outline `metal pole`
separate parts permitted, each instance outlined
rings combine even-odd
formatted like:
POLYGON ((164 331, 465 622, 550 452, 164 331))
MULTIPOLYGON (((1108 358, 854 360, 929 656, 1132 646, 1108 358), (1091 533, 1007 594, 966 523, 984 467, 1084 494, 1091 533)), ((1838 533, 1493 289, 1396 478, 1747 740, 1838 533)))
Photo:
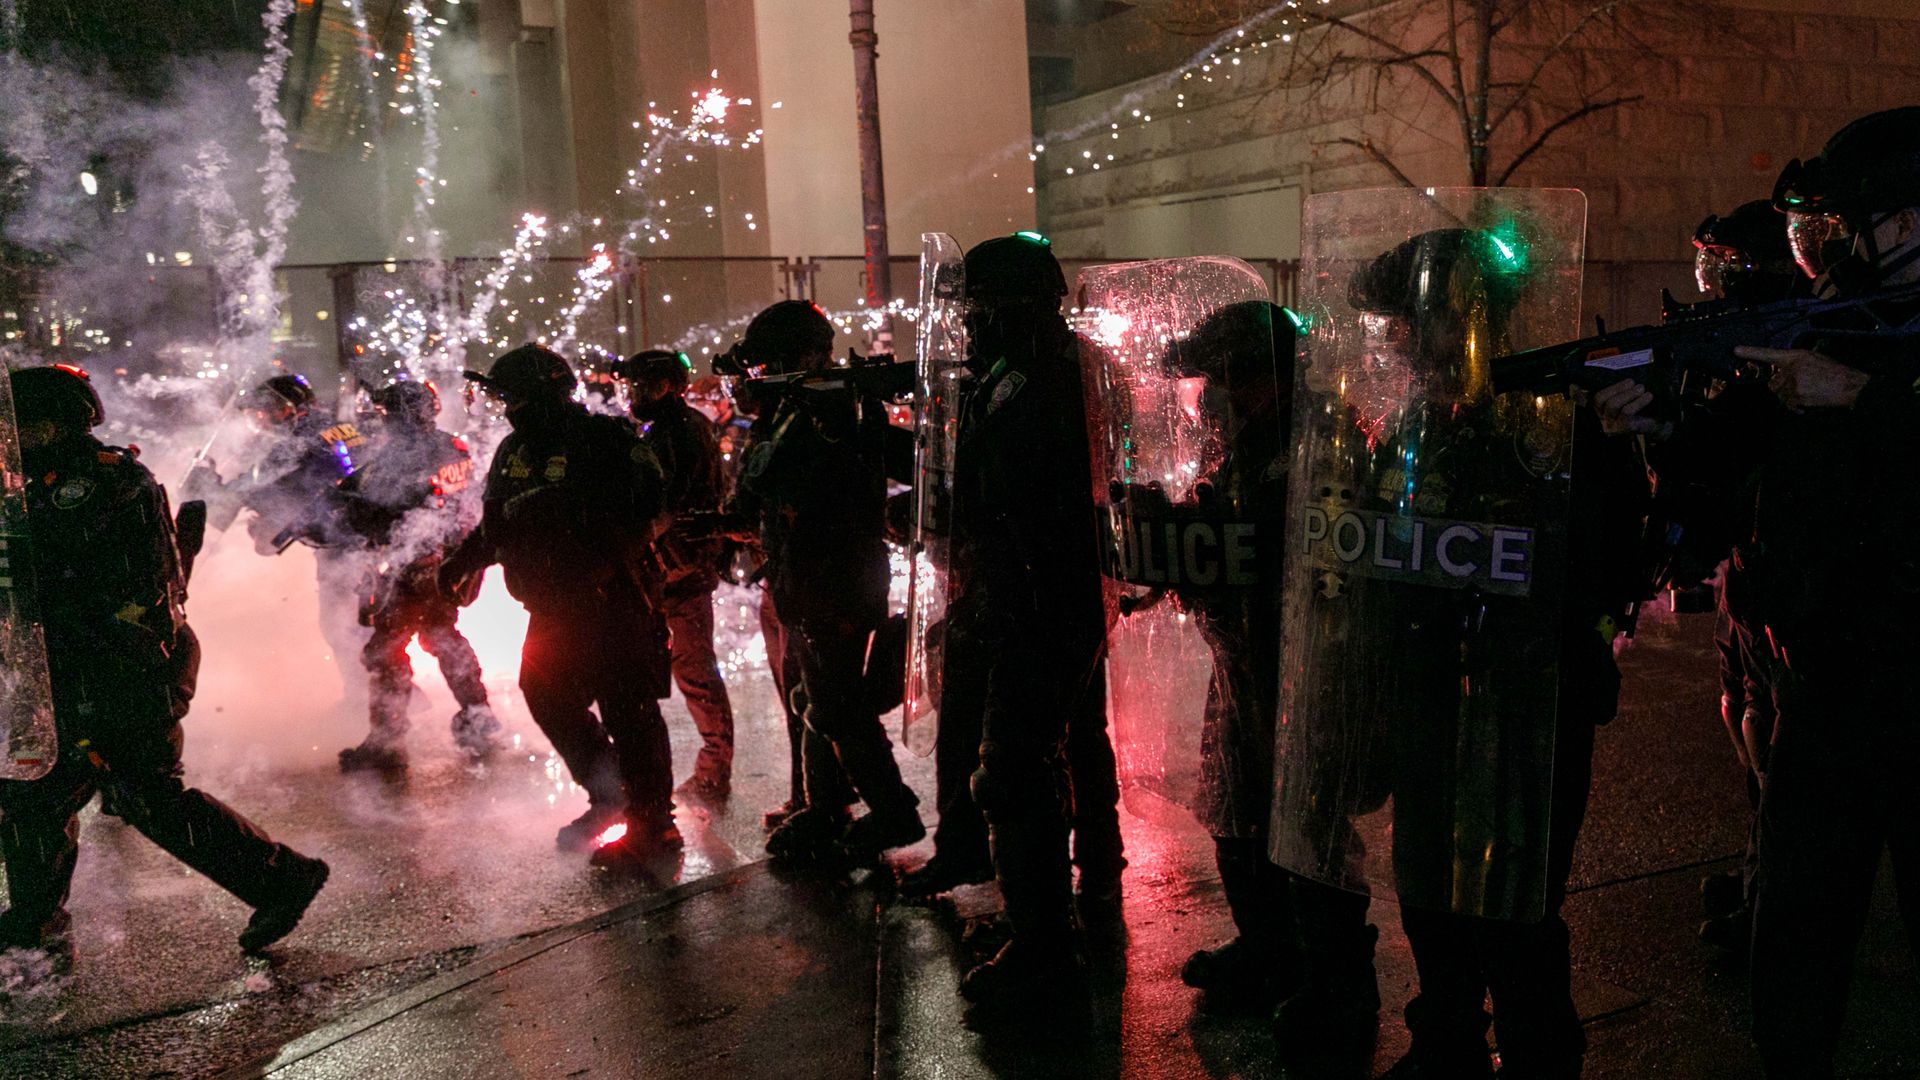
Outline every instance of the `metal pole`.
MULTIPOLYGON (((854 52, 858 133, 860 154, 865 267, 867 280, 866 297, 868 307, 876 310, 891 302, 891 285, 878 95, 873 0, 850 0, 851 42, 854 52)), ((871 345, 874 352, 892 352, 891 318, 882 321, 871 345)))

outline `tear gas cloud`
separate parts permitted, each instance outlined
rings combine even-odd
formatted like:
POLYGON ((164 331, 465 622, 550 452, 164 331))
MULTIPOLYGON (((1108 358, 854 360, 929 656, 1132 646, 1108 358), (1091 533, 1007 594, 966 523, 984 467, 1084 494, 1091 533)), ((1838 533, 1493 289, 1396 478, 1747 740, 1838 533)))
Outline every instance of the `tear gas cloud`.
MULTIPOLYGON (((446 387, 440 426, 464 433, 482 469, 506 430, 484 403, 461 400, 459 370, 526 339, 544 340, 581 358, 610 355, 602 304, 619 254, 642 250, 679 227, 713 227, 711 199, 687 200, 674 169, 703 155, 752 151, 761 141, 744 100, 708 84, 677 109, 650 102, 643 152, 627 176, 625 219, 553 219, 504 205, 515 147, 484 119, 505 111, 478 45, 446 32, 425 3, 407 5, 411 42, 405 73, 380 46, 358 50, 349 85, 372 98, 353 133, 364 154, 307 153, 281 111, 296 4, 274 0, 264 9, 265 50, 176 61, 157 91, 140 92, 45 49, 20 51, 9 4, 0 11, 0 148, 7 158, 5 240, 49 258, 18 324, 39 323, 38 337, 11 330, 3 347, 9 366, 71 358, 89 367, 106 406, 105 442, 131 445, 179 501, 181 482, 195 463, 212 464, 230 480, 261 456, 264 438, 239 415, 238 396, 272 373, 302 369, 331 378, 331 349, 291 333, 285 263, 373 260, 377 271, 356 278, 351 377, 374 386, 402 372, 446 387), (457 305, 438 260, 470 252, 492 252, 457 305), (549 257, 585 250, 585 262, 549 263, 549 257), (460 161, 459 176, 441 176, 442 161, 460 161)), ((276 557, 257 554, 243 522, 210 538, 195 567, 188 612, 206 653, 189 730, 188 766, 214 790, 271 790, 278 772, 334 768, 334 754, 365 734, 364 671, 333 644, 356 636, 350 627, 321 628, 312 550, 297 546, 276 557)), ((513 688, 527 616, 505 593, 496 570, 460 621, 483 665, 496 709, 530 757, 548 757, 513 688)), ((723 602, 722 664, 763 678, 764 652, 751 618, 752 593, 734 589, 723 602)), ((416 714, 413 750, 453 755, 439 728, 455 708, 433 662, 415 646, 411 657, 428 706, 416 714)), ((391 558, 440 546, 465 514, 413 514, 391 558)), ((752 315, 751 311, 683 333, 679 347, 716 352, 752 315)), ((573 799, 564 771, 551 761, 534 801, 573 799)), ((911 311, 897 304, 886 310, 831 313, 844 330, 911 311)), ((347 15, 364 28, 365 8, 354 1, 347 15)), ((353 412, 357 395, 344 393, 340 415, 353 412)), ((332 387, 315 379, 323 404, 332 387)))

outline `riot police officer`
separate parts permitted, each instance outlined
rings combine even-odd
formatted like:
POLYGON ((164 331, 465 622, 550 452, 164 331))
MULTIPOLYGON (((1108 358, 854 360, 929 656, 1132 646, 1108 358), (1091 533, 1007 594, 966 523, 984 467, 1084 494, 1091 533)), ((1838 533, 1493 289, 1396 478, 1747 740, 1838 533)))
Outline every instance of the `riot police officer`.
MULTIPOLYGON (((783 820, 768 838, 768 851, 783 859, 844 855, 863 861, 924 836, 915 794, 904 783, 866 680, 870 640, 885 618, 889 573, 885 547, 888 423, 882 402, 856 390, 788 389, 774 401, 752 401, 764 391, 749 381, 740 387, 761 417, 761 429, 748 451, 729 514, 757 523, 769 598, 786 635, 785 680, 805 693, 801 754, 806 806, 783 820), (845 798, 848 783, 870 812, 849 823, 845 798)), ((744 367, 799 373, 823 371, 830 363, 834 329, 822 311, 806 301, 782 301, 756 315, 736 349, 735 357, 744 367)))
POLYGON ((693 539, 682 526, 686 514, 718 511, 723 495, 720 454, 711 422, 686 402, 691 363, 683 353, 649 349, 630 358, 617 372, 631 385, 630 410, 641 431, 641 439, 662 463, 666 482, 664 513, 670 517, 654 547, 665 569, 664 612, 671 635, 672 671, 703 742, 692 774, 676 792, 712 803, 726 800, 730 792, 734 742, 734 719, 730 699, 715 656, 713 594, 718 586, 722 542, 713 538, 693 539))
POLYGON ((1669 455, 1685 460, 1690 449, 1750 438, 1764 449, 1751 548, 1759 563, 1757 605, 1773 665, 1776 720, 1762 798, 1751 963, 1755 1039, 1769 1077, 1820 1080, 1833 1074, 1853 963, 1882 851, 1891 850, 1910 936, 1920 918, 1920 796, 1908 773, 1920 750, 1908 661, 1920 645, 1912 617, 1920 575, 1911 540, 1920 524, 1920 508, 1898 472, 1920 452, 1920 394, 1913 381, 1920 284, 1920 106, 1874 113, 1846 125, 1811 159, 1789 163, 1773 194, 1797 259, 1822 295, 1867 300, 1853 321, 1815 330, 1810 348, 1739 348, 1735 355, 1770 366, 1775 409, 1680 428, 1644 413, 1652 397, 1629 382, 1610 387, 1594 399, 1616 430, 1675 437, 1669 455))
POLYGON ((990 836, 991 857, 1012 937, 994 958, 965 975, 960 990, 987 1017, 1048 993, 1081 990, 1085 967, 1079 949, 1069 844, 1078 799, 1084 887, 1116 892, 1121 867, 1115 768, 1105 732, 1102 660, 1105 623, 1078 341, 1060 313, 1066 282, 1048 242, 1034 234, 986 240, 965 254, 969 364, 978 379, 963 405, 954 463, 952 596, 946 627, 946 667, 941 738, 951 749, 977 734, 971 794, 990 836), (1069 738, 1076 731, 1099 751, 1072 755, 1069 738), (1070 756, 1104 760, 1093 767, 1071 768, 1070 756))
MULTIPOLYGON (((1751 938, 1751 905, 1758 861, 1758 809, 1773 721, 1770 662, 1762 643, 1764 629, 1755 606, 1758 564, 1749 545, 1758 474, 1757 461, 1729 493, 1721 515, 1731 520, 1727 528, 1718 530, 1730 548, 1716 597, 1715 643, 1720 663, 1720 714, 1736 757, 1745 772, 1751 816, 1748 847, 1740 868, 1702 879, 1700 939, 1717 947, 1744 957, 1751 938)), ((1781 218, 1768 199, 1746 202, 1727 215, 1708 215, 1694 233, 1696 284, 1708 298, 1744 305, 1767 303, 1810 294, 1810 278, 1798 269, 1781 218)), ((1711 407, 1720 412, 1764 406, 1765 388, 1748 383, 1720 387, 1711 407)))
POLYGON ((372 547, 360 619, 373 630, 361 657, 370 677, 370 733, 360 745, 340 752, 341 769, 394 771, 406 768, 405 736, 413 680, 408 645, 417 637, 424 649, 436 658, 459 707, 452 721, 453 740, 468 761, 484 761, 498 749, 499 722, 491 710, 478 658, 457 625, 458 607, 441 597, 434 578, 442 559, 472 529, 479 505, 469 494, 474 463, 465 441, 436 427, 441 398, 431 382, 401 379, 375 390, 371 400, 383 420, 372 453, 344 486, 350 489, 342 507, 350 527, 372 547))
POLYGON ((625 833, 593 851, 595 865, 642 863, 676 851, 681 839, 672 817, 670 745, 659 702, 670 690, 666 627, 659 610, 659 575, 649 547, 662 505, 662 473, 655 457, 622 419, 592 415, 570 398, 577 381, 565 359, 531 343, 500 356, 485 374, 469 370, 466 377, 502 403, 513 432, 499 445, 487 473, 481 523, 444 562, 438 574, 443 594, 457 598, 490 564, 501 563, 509 592, 527 608, 530 618, 519 681, 530 713, 590 800, 589 810, 558 832, 557 843, 571 850, 591 845, 615 824, 625 823, 625 833))
POLYGON ((1779 216, 1768 199, 1745 202, 1727 215, 1710 214, 1699 224, 1694 235, 1696 287, 1711 300, 1725 300, 1744 305, 1767 303, 1808 294, 1807 276, 1798 269, 1779 216))
POLYGON ((1293 336, 1282 314, 1267 301, 1245 301, 1222 309, 1169 349, 1170 376, 1204 378, 1208 412, 1230 444, 1217 467, 1198 480, 1196 497, 1184 509, 1205 519, 1253 523, 1256 551, 1263 553, 1248 584, 1236 587, 1186 587, 1176 591, 1180 603, 1193 613, 1214 659, 1201 742, 1201 795, 1196 814, 1214 838, 1216 863, 1237 936, 1223 945, 1194 953, 1182 968, 1182 981, 1210 995, 1273 1005, 1298 982, 1301 948, 1288 875, 1268 860, 1266 836, 1273 784, 1272 760, 1280 662, 1280 574, 1270 546, 1283 525, 1290 440, 1293 336))
POLYGON ((216 799, 181 782, 182 725, 198 677, 199 645, 183 615, 187 589, 165 492, 131 450, 104 445, 90 433, 103 419, 100 401, 83 370, 62 366, 19 370, 11 376, 27 483, 32 565, 43 617, 60 752, 52 771, 37 781, 0 783, 0 849, 8 879, 10 906, 0 917, 0 947, 48 948, 64 963, 73 955, 66 902, 78 853, 78 812, 100 791, 107 807, 157 844, 256 909, 239 942, 248 952, 263 949, 290 933, 329 877, 327 863, 295 852, 216 799))
POLYGON ((1391 669, 1368 673, 1384 688, 1377 705, 1392 758, 1383 768, 1393 802, 1393 866, 1401 897, 1401 917, 1419 977, 1419 992, 1405 1009, 1411 1052, 1387 1074, 1397 1080, 1492 1078, 1486 1035, 1490 1019, 1497 1027, 1503 1075, 1560 1080, 1579 1076, 1586 1044, 1571 991, 1568 927, 1560 914, 1588 796, 1595 731, 1614 715, 1620 681, 1611 646, 1638 592, 1637 538, 1645 510, 1645 470, 1627 444, 1602 439, 1590 413, 1574 412, 1570 426, 1555 418, 1560 402, 1518 402, 1488 394, 1478 350, 1508 340, 1530 280, 1497 232, 1450 227, 1420 234, 1373 259, 1350 282, 1349 303, 1400 345, 1411 369, 1427 371, 1423 402, 1365 454, 1389 465, 1368 506, 1403 504, 1435 519, 1512 520, 1526 517, 1538 497, 1569 475, 1581 477, 1567 514, 1565 555, 1556 540, 1537 541, 1539 566, 1566 565, 1558 610, 1532 597, 1501 597, 1473 588, 1398 587, 1369 593, 1370 616, 1395 629, 1391 669), (1532 747, 1512 738, 1478 772, 1506 770, 1552 804, 1529 809, 1545 827, 1528 833, 1529 864, 1544 867, 1544 909, 1539 916, 1485 917, 1421 903, 1413 894, 1439 895, 1430 885, 1453 880, 1459 829, 1452 807, 1478 797, 1449 763, 1457 741, 1478 737, 1480 718, 1491 716, 1503 733, 1530 727, 1551 737, 1551 773, 1536 776, 1532 747))
POLYGON ((357 468, 366 440, 353 421, 335 420, 318 407, 315 391, 303 376, 285 373, 267 379, 243 396, 240 403, 259 439, 251 468, 231 481, 223 481, 210 460, 196 467, 186 484, 187 496, 208 501, 210 523, 223 530, 244 510, 252 511, 246 526, 258 552, 270 556, 301 540, 314 546, 321 629, 351 700, 366 687, 360 658, 370 634, 359 622, 360 585, 365 566, 360 552, 337 518, 336 489, 357 468))

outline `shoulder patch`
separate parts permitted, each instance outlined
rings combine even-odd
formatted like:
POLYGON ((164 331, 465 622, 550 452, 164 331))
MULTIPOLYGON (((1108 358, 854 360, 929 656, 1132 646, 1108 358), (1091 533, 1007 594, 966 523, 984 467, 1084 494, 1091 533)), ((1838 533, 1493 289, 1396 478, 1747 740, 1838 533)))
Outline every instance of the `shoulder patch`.
POLYGON ((1023 388, 1027 381, 1025 375, 1017 371, 1008 374, 992 391, 987 408, 989 415, 1005 405, 1023 388))
POLYGON ((97 488, 96 482, 86 477, 75 477, 63 483, 52 492, 51 502, 57 509, 73 509, 88 500, 97 488))

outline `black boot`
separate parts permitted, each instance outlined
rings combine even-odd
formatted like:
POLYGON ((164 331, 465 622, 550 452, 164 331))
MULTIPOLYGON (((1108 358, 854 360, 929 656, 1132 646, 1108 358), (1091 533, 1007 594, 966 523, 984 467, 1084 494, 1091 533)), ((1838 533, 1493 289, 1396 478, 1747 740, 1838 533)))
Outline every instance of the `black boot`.
MULTIPOLYGON (((1325 1054, 1339 1059, 1363 1055, 1369 1059, 1378 1031, 1380 1002, 1372 954, 1378 931, 1369 924, 1355 939, 1340 943, 1337 958, 1315 957, 1310 963, 1306 983, 1279 1003, 1273 1014, 1274 1036, 1285 1057, 1296 1059, 1312 1054, 1325 1054)), ((1309 944, 1310 955, 1318 950, 1309 944)))
POLYGON ((960 982, 960 994, 969 1004, 967 1022, 972 1025, 997 1024, 1024 1018, 1050 1024, 1068 1024, 1085 1014, 1087 1001, 1087 971, 1085 959, 1071 940, 1034 943, 1018 937, 1004 945, 993 958, 969 971, 960 982))
POLYGON ((991 861, 985 858, 970 859, 936 851, 935 855, 924 865, 899 875, 897 890, 902 899, 923 900, 949 892, 961 885, 978 884, 993 880, 994 873, 991 861))
POLYGON ((406 772, 408 768, 408 756, 403 746, 370 736, 357 746, 341 750, 338 755, 340 768, 343 773, 366 771, 387 775, 393 775, 406 772))
POLYGON ((588 809, 576 819, 559 829, 556 836, 556 846, 562 850, 572 852, 587 852, 593 850, 600 837, 610 828, 624 821, 625 803, 607 802, 590 803, 588 809))
POLYGON ((832 860, 838 857, 838 843, 847 830, 849 819, 844 808, 830 809, 807 807, 792 814, 770 833, 767 839, 767 853, 776 860, 790 862, 832 860))
POLYGON ((288 865, 276 894, 257 908, 238 940, 245 952, 256 953, 286 937, 297 925, 328 879, 330 872, 328 864, 318 859, 304 857, 288 852, 288 865))
POLYGON ((1191 954, 1181 969, 1180 978, 1185 985, 1205 992, 1209 1007, 1270 1009, 1297 985, 1298 975, 1295 966, 1276 959, 1272 950, 1252 942, 1242 935, 1212 949, 1199 950, 1191 954))
POLYGON ((917 811, 917 798, 903 786, 904 797, 889 805, 873 809, 848 825, 839 842, 846 857, 855 864, 873 863, 885 851, 914 844, 926 836, 926 829, 917 811))
POLYGON ((597 867, 616 868, 640 868, 650 866, 662 860, 677 857, 684 841, 671 814, 639 819, 628 818, 626 831, 617 838, 598 847, 590 858, 590 864, 597 867))
MULTIPOLYGON (((1324 1060, 1338 1062, 1363 1057, 1370 1061, 1377 1034, 1380 1003, 1374 959, 1379 930, 1365 921, 1369 898, 1287 874, 1287 889, 1298 930, 1304 976, 1298 989, 1279 1004, 1273 1015, 1273 1031, 1282 1059, 1299 1062, 1324 1060)), ((1336 1073, 1333 1067, 1320 1067, 1317 1072, 1336 1073)))
POLYGON ((1382 1076, 1379 1080, 1495 1080, 1491 1055, 1485 1040, 1492 1019, 1479 1009, 1450 1015, 1417 996, 1406 1008, 1405 1016, 1412 1043, 1411 1051, 1382 1076))

